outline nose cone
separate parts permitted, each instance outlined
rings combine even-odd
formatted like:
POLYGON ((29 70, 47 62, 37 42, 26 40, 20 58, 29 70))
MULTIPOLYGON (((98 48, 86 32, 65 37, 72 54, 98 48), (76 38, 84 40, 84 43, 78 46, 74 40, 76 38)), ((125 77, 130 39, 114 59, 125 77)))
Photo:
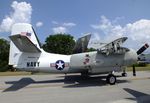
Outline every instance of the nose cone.
POLYGON ((124 58, 124 64, 125 66, 129 66, 134 64, 138 62, 137 61, 138 56, 136 52, 137 51, 135 51, 132 49, 129 50, 131 51, 126 52, 124 58))

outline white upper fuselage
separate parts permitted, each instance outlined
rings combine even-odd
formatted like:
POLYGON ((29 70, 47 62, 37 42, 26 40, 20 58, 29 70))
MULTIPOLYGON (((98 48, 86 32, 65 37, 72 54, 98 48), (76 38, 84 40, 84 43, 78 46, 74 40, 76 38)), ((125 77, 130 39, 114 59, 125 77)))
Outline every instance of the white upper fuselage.
POLYGON ((20 57, 21 59, 17 68, 21 68, 21 70, 30 71, 35 71, 50 72, 58 72, 60 71, 67 72, 69 68, 70 58, 72 56, 68 55, 63 55, 48 53, 42 50, 42 53, 22 53, 22 55, 20 57), (64 64, 61 62, 60 64, 59 60, 61 60, 66 64, 64 64), (57 66, 58 66, 58 70, 56 67, 56 62, 58 61, 57 66), (65 67, 62 66, 64 65, 65 67))

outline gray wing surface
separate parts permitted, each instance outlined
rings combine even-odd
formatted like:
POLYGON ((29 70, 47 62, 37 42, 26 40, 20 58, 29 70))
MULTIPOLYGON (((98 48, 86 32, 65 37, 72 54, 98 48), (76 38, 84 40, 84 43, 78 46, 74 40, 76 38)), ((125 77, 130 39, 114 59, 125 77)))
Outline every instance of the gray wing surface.
POLYGON ((120 46, 129 38, 125 37, 121 37, 123 38, 119 38, 103 46, 104 47, 109 49, 110 48, 114 48, 115 45, 118 46, 116 45, 120 46))
POLYGON ((125 37, 120 37, 122 38, 119 38, 105 45, 98 50, 104 53, 110 54, 111 53, 123 53, 127 51, 128 51, 128 49, 120 46, 129 38, 125 37))

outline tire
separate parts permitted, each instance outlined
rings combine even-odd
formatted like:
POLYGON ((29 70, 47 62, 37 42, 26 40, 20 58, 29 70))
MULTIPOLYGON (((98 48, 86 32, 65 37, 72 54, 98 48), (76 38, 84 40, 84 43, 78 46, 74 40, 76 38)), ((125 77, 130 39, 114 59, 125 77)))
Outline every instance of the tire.
POLYGON ((106 79, 107 83, 111 84, 109 85, 114 85, 116 82, 116 76, 112 75, 114 74, 109 74, 106 79))

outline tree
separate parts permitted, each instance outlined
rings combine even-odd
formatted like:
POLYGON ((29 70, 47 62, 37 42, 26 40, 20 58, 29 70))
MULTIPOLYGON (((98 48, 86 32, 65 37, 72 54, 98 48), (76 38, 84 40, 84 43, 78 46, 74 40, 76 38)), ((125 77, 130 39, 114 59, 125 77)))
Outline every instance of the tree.
POLYGON ((43 45, 43 49, 48 52, 53 53, 64 54, 68 54, 66 55, 72 54, 73 49, 75 44, 75 42, 73 38, 74 37, 68 34, 56 34, 54 35, 50 35, 50 36, 46 38, 45 44, 43 45))
POLYGON ((8 69, 8 65, 9 51, 9 42, 7 40, 1 39, 0 40, 0 71, 7 71, 8 69))
POLYGON ((96 49, 92 48, 88 48, 86 52, 98 51, 96 49))

